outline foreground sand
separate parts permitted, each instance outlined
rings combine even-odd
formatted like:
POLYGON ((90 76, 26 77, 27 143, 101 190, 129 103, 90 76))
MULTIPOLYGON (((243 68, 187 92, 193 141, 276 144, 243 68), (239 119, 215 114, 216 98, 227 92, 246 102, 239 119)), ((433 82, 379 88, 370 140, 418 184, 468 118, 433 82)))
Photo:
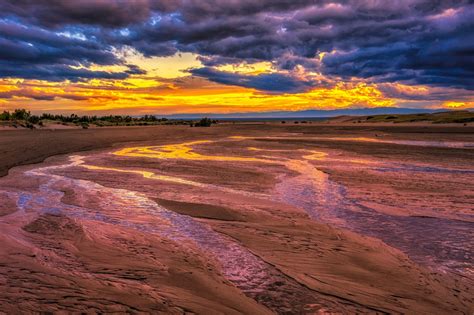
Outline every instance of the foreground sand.
POLYGON ((472 244, 467 241, 472 235, 473 209, 472 163, 474 150, 467 147, 442 148, 437 141, 452 143, 474 142, 472 128, 418 126, 414 127, 292 126, 246 124, 217 126, 212 128, 160 127, 54 131, 4 131, 0 134, 1 168, 5 170, 15 165, 39 162, 48 156, 92 149, 98 150, 81 153, 82 157, 57 156, 40 165, 28 165, 13 169, 0 182, 3 203, 0 207, 0 310, 7 312, 60 311, 94 312, 99 311, 171 313, 245 313, 249 314, 280 313, 369 313, 468 314, 473 312, 472 271, 472 244), (420 217, 453 232, 444 238, 420 221, 420 217), (393 143, 402 140, 426 141, 427 146, 393 143), (158 147, 167 144, 180 144, 202 140, 186 146, 158 147), (139 149, 153 145, 150 151, 139 149))

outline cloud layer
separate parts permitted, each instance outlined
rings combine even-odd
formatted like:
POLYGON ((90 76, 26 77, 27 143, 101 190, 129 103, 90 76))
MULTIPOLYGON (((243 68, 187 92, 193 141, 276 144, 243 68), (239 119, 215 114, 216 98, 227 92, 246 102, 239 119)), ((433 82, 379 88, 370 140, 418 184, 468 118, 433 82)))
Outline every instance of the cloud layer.
POLYGON ((196 69, 190 69, 189 73, 221 84, 236 85, 269 93, 301 93, 315 88, 332 84, 355 81, 382 85, 387 92, 411 99, 424 96, 396 92, 389 84, 420 85, 446 90, 437 92, 444 97, 452 92, 470 100, 474 86, 474 4, 470 1, 403 0, 399 1, 365 0, 316 1, 312 0, 212 0, 208 1, 192 0, 83 0, 79 1, 45 0, 0 0, 0 77, 74 82, 95 79, 121 80, 136 75, 144 75, 145 71, 127 61, 120 52, 127 50, 137 51, 146 57, 167 56, 185 52, 197 54, 204 67, 196 69), (217 70, 220 65, 263 62, 270 62, 273 69, 268 73, 246 74, 217 70), (106 67, 120 67, 111 71, 106 67))

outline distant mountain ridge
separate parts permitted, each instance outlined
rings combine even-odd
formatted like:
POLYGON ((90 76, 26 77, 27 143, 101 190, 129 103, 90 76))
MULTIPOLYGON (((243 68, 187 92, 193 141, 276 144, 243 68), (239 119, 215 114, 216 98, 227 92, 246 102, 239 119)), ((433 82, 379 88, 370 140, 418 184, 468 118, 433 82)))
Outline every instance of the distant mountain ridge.
MULTIPOLYGON (((182 114, 165 115, 164 117, 175 119, 194 119, 202 117, 207 117, 215 119, 262 119, 295 118, 320 118, 340 116, 346 115, 351 116, 381 115, 388 114, 408 114, 431 113, 449 111, 448 109, 432 109, 410 108, 379 107, 377 108, 340 109, 332 110, 314 110, 292 111, 253 112, 235 113, 224 114, 208 113, 182 114)), ((464 109, 470 111, 474 111, 474 109, 464 109)))

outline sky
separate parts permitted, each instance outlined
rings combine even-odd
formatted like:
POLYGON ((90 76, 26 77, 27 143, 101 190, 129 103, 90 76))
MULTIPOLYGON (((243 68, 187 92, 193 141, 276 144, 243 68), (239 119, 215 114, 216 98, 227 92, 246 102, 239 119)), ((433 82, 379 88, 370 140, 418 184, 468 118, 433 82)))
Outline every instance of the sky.
POLYGON ((453 109, 474 108, 474 3, 469 1, 431 0, 427 1, 415 0, 386 1, 374 0, 318 1, 314 0, 0 0, 0 110, 25 108, 34 112, 101 114, 157 114, 263 112, 267 111, 380 107, 439 108, 453 109))

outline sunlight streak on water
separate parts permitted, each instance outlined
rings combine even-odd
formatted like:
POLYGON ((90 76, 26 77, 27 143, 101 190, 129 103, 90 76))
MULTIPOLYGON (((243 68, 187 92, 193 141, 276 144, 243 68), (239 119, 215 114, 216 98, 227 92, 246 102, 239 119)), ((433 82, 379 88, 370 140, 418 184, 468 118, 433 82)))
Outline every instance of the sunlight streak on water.
POLYGON ((228 193, 253 197, 260 198, 268 198, 268 195, 260 193, 244 191, 216 185, 203 183, 185 179, 179 177, 157 174, 153 172, 141 170, 127 169, 108 167, 98 166, 94 165, 86 164, 83 156, 71 156, 71 160, 74 161, 74 166, 82 167, 89 170, 93 170, 110 172, 127 173, 140 175, 144 178, 179 184, 187 185, 195 187, 204 188, 212 190, 216 190, 228 193))
POLYGON ((152 179, 169 182, 188 185, 198 187, 205 187, 205 185, 201 183, 172 176, 162 175, 154 173, 149 171, 135 170, 124 169, 98 166, 86 164, 81 163, 80 166, 89 170, 97 170, 124 173, 138 174, 145 178, 152 179))
POLYGON ((114 152, 113 154, 118 156, 135 157, 142 157, 160 159, 181 159, 201 161, 209 160, 216 161, 245 162, 252 162, 273 163, 265 159, 254 158, 250 157, 220 156, 205 155, 195 152, 192 147, 196 145, 214 143, 214 141, 206 140, 188 142, 180 144, 175 144, 159 146, 135 147, 127 148, 114 152))

